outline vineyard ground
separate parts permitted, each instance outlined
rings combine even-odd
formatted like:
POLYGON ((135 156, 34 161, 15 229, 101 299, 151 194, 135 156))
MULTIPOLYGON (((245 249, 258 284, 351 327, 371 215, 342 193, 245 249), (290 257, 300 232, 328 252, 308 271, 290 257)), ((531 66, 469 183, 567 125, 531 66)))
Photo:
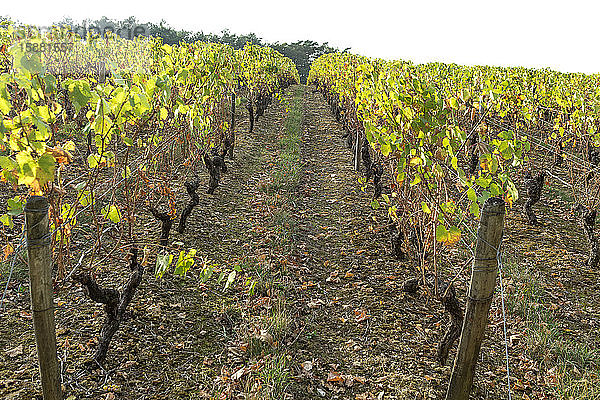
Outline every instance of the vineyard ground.
MULTIPOLYGON (((199 261, 183 279, 167 274, 161 281, 154 278, 150 267, 132 303, 132 314, 114 338, 105 368, 89 372, 80 368, 93 349, 102 320, 101 307, 92 304, 75 285, 58 292, 57 331, 62 373, 67 392, 77 398, 122 399, 205 398, 292 399, 442 399, 452 365, 438 366, 434 354, 448 318, 440 304, 421 291, 412 296, 401 291, 404 280, 417 275, 414 266, 396 261, 390 254, 386 209, 371 209, 372 183, 363 193, 351 164, 351 154, 342 141, 342 130, 320 95, 307 86, 295 86, 286 91, 283 103, 273 103, 249 135, 246 112, 238 114, 236 156, 215 195, 204 195, 190 217, 185 234, 172 234, 172 241, 198 249, 199 261), (237 265, 243 270, 233 286, 224 290, 224 282, 201 284, 198 277, 202 265, 216 264, 226 272, 237 265)), ((583 266, 586 247, 581 229, 569 217, 568 192, 552 180, 536 209, 541 225, 529 228, 517 203, 509 213, 504 240, 504 286, 513 398, 598 398, 600 354, 599 275, 583 266)), ((40 392, 25 270, 20 265, 8 290, 6 308, 0 312, 0 398, 30 399, 40 392)), ((473 399, 505 399, 507 390, 500 295, 495 296, 475 380, 473 399)), ((456 292, 464 305, 469 268, 460 275, 456 292)), ((122 280, 111 272, 122 268, 114 264, 109 271, 100 272, 100 279, 109 284, 122 280)), ((461 270, 462 263, 446 266, 442 275, 449 279, 461 270)), ((186 197, 182 185, 177 188, 180 209, 186 197)), ((147 226, 148 237, 158 235, 155 224, 147 226)), ((468 261, 470 254, 460 251, 453 258, 468 261)), ((0 281, 3 289, 7 275, 3 269, 0 281)), ((466 242, 474 240, 465 232, 466 242)))

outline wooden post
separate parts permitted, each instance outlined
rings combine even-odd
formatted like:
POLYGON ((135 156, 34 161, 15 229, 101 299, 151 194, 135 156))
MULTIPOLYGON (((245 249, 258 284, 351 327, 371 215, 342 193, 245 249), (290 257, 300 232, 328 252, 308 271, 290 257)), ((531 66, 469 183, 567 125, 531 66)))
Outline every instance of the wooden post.
POLYGON ((253 104, 251 96, 248 101, 247 107, 249 115, 249 125, 250 123, 249 129, 249 133, 252 133, 253 131, 255 118, 254 115, 254 111, 253 104))
POLYGON ((229 154, 229 158, 232 159, 234 158, 233 153, 233 151, 235 143, 235 115, 236 99, 236 95, 235 91, 232 92, 231 105, 231 113, 230 136, 230 141, 229 154))
POLYGON ((104 62, 100 62, 98 65, 98 83, 102 83, 102 84, 106 82, 106 77, 107 75, 106 70, 106 66, 104 62))
POLYGON ((495 288, 498 268, 497 254, 501 241, 504 221, 505 201, 499 198, 489 198, 484 204, 478 229, 476 247, 468 298, 458 350, 446 396, 446 400, 467 400, 471 389, 476 363, 488 321, 488 314, 495 288))
POLYGON ((360 132, 357 128, 356 133, 356 139, 354 142, 354 168, 356 172, 360 172, 361 162, 361 137, 360 132))
POLYGON ((44 400, 58 400, 62 398, 57 355, 56 344, 52 278, 52 263, 49 228, 48 205, 47 198, 40 196, 30 196, 24 208, 26 220, 28 257, 30 281, 30 290, 36 342, 44 400))

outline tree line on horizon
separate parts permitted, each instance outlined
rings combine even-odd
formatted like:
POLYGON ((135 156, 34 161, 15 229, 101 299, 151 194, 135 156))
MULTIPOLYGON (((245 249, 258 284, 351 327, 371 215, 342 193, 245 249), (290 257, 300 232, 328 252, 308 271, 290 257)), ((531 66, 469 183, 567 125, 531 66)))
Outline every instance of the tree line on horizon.
MULTIPOLYGON (((323 54, 339 51, 336 47, 329 46, 328 42, 320 43, 310 40, 300 40, 292 43, 280 42, 269 42, 259 37, 255 33, 241 34, 232 33, 227 28, 219 34, 189 31, 172 27, 164 19, 158 23, 147 22, 143 23, 133 16, 122 20, 115 20, 104 16, 96 20, 88 19, 81 21, 76 21, 67 17, 53 24, 58 25, 68 25, 75 30, 80 27, 87 26, 107 26, 132 27, 136 25, 147 25, 149 35, 162 38, 163 42, 170 45, 174 45, 184 41, 189 43, 197 41, 213 42, 227 44, 236 49, 240 49, 248 42, 258 45, 271 47, 292 60, 296 65, 302 83, 306 82, 312 62, 323 54)), ((9 17, 0 16, 0 22, 6 21, 19 22, 9 17)))

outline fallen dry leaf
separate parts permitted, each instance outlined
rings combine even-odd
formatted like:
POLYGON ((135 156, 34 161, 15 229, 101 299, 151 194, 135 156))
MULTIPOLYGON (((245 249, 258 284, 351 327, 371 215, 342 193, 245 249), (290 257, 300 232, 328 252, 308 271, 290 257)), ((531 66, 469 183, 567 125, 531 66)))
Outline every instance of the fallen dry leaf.
POLYGON ((11 350, 6 351, 5 354, 10 357, 13 358, 23 354, 23 345, 21 344, 11 350))
POLYGON ((6 260, 14 251, 14 250, 13 246, 9 243, 7 244, 6 244, 3 250, 3 256, 2 260, 6 260))
POLYGON ((26 311, 21 311, 19 315, 23 318, 30 319, 32 319, 32 317, 31 313, 30 313, 26 311))
POLYGON ((307 303, 307 306, 310 308, 318 308, 326 303, 323 300, 319 299, 316 300, 312 300, 307 303))
POLYGON ((235 381, 239 379, 247 372, 245 367, 243 367, 239 369, 231 376, 231 380, 235 381))
POLYGON ((363 310, 355 310, 356 320, 358 322, 362 322, 370 318, 370 316, 363 310))
POLYGON ((341 374, 335 371, 330 371, 327 378, 327 382, 343 382, 344 380, 344 379, 341 374))

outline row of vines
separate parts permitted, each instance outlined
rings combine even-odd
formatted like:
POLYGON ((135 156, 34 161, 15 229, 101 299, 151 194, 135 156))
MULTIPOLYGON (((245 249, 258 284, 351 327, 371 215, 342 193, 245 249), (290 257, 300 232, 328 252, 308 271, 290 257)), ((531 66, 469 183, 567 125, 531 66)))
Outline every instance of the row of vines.
MULTIPOLYGON (((416 65, 409 62, 372 59, 346 53, 333 53, 322 56, 313 63, 308 81, 328 102, 335 117, 344 126, 347 143, 352 152, 356 169, 363 166, 365 173, 359 180, 364 188, 372 177, 374 186, 372 207, 386 206, 388 211, 392 253, 400 260, 413 259, 420 277, 407 281, 405 288, 412 290, 419 285, 441 300, 458 324, 462 323, 451 283, 458 277, 455 273, 472 249, 481 207, 489 197, 501 197, 512 209, 518 198, 520 186, 524 188, 523 214, 531 225, 539 222, 532 206, 540 200, 545 178, 551 177, 569 190, 574 200, 572 207, 589 242, 588 266, 597 267, 600 257, 598 242, 594 231, 597 209, 600 203, 600 187, 597 174, 600 140, 600 76, 530 69, 477 66, 472 67, 435 63, 416 65)), ((447 356, 449 344, 440 343, 438 358, 443 365, 447 356)))
MULTIPOLYGON (((195 250, 171 244, 168 237, 174 223, 180 233, 185 232, 187 219, 199 201, 199 189, 204 186, 208 195, 217 190, 222 174, 227 172, 227 158, 234 158, 236 106, 244 105, 248 110, 250 128, 282 90, 299 81, 297 70, 291 61, 272 49, 248 44, 239 51, 225 45, 201 42, 170 46, 155 38, 138 38, 132 41, 113 36, 80 38, 58 28, 44 35, 7 25, 0 27, 0 144, 1 188, 16 192, 8 201, 7 213, 1 215, 4 257, 19 253, 23 244, 23 207, 29 195, 44 195, 49 203, 51 241, 58 286, 73 279, 83 285, 92 301, 105 304, 106 318, 93 362, 103 364, 110 343, 142 278, 146 266, 155 265, 155 274, 160 277, 172 268, 174 274, 184 275, 195 262, 195 250), (120 264, 128 264, 129 276, 121 291, 101 286, 95 276, 120 264), (178 189, 190 195, 183 208, 177 206, 178 189), (206 167, 210 178, 208 182, 201 182, 198 172, 206 167), (158 226, 155 237, 148 232, 148 226, 158 226)), ((220 271, 219 279, 234 280, 236 271, 220 271)), ((203 266, 202 277, 208 280, 213 274, 213 266, 203 266)))

